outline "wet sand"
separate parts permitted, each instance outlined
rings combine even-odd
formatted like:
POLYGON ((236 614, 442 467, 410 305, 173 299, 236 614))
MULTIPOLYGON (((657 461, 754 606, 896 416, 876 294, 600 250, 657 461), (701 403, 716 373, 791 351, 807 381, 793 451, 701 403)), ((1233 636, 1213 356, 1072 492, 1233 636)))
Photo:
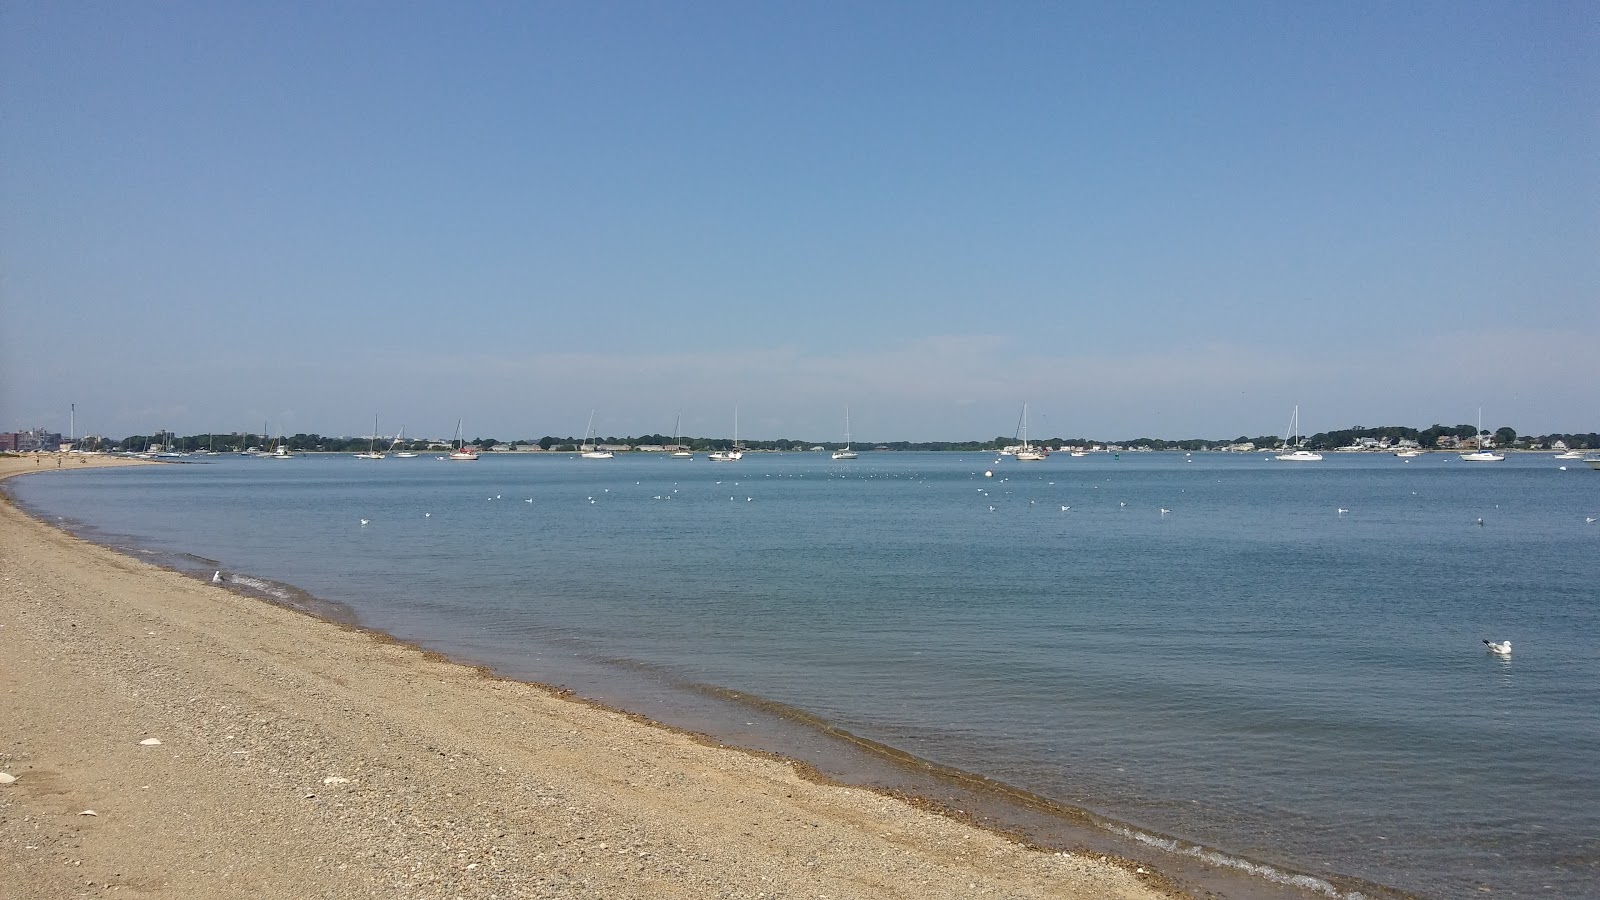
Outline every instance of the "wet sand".
MULTIPOLYGON (((0 503, 0 771, 17 777, 0 788, 0 882, 18 897, 713 897, 942 898, 993 897, 1155 898, 1180 896, 1162 876, 1091 854, 1044 851, 865 789, 818 783, 790 762, 728 748, 575 700, 547 688, 504 680, 367 632, 324 621, 137 561, 40 523, 0 503)), ((65 478, 73 468, 132 461, 68 457, 57 475, 55 459, 0 458, 0 478, 34 470, 65 478)))

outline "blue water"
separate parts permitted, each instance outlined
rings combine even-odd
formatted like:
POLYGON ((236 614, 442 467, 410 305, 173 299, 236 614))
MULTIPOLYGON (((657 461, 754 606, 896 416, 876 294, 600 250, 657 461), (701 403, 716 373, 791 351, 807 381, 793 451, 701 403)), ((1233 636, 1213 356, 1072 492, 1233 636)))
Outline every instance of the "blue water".
POLYGON ((1287 464, 1247 455, 1122 454, 1019 463, 982 454, 868 453, 849 463, 816 454, 753 454, 731 465, 636 455, 601 462, 554 455, 488 456, 476 463, 311 457, 285 462, 226 456, 207 463, 21 479, 11 489, 25 504, 148 548, 212 558, 224 569, 291 584, 352 609, 366 625, 516 675, 559 684, 578 667, 643 667, 681 682, 727 687, 812 712, 856 734, 1151 831, 1300 873, 1355 878, 1427 896, 1579 897, 1600 895, 1600 521, 1600 473, 1537 456, 1473 465, 1439 453, 1408 462, 1389 456, 1331 456, 1320 464, 1287 464), (1482 638, 1513 641, 1509 661, 1485 653, 1482 638))

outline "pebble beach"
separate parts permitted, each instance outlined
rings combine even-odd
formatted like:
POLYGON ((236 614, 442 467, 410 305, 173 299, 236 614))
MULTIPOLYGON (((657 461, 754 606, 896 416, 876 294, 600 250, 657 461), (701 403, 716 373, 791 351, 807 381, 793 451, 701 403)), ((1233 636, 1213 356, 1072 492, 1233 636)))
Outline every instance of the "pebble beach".
MULTIPOLYGON (((5 501, 0 510, 0 724, 0 806, 0 881, 17 897, 497 897, 1128 898, 1187 897, 1155 871, 1088 853, 1040 849, 870 790, 819 782, 794 763, 722 746, 540 686, 505 680, 369 632, 317 619, 121 555, 37 521, 5 501)), ((0 476, 71 477, 71 470, 132 460, 0 458, 0 476)))

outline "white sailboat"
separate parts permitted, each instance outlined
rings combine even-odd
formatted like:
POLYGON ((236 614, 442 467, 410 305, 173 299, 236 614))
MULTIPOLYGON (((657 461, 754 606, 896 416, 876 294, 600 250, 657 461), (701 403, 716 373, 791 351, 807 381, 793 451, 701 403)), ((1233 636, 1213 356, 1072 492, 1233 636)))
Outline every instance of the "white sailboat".
POLYGON ((845 407, 845 427, 844 431, 845 445, 843 449, 832 454, 832 459, 837 460, 852 460, 858 458, 858 453, 851 449, 850 419, 849 418, 848 406, 845 407))
POLYGON ((592 408, 583 442, 580 446, 581 458, 590 459, 614 459, 614 453, 608 450, 600 449, 592 443, 593 437, 593 422, 595 412, 592 408))
POLYGON ((709 454, 708 458, 712 461, 725 462, 742 460, 743 453, 738 441, 738 411, 736 406, 734 413, 734 434, 733 443, 730 449, 715 451, 709 454))
POLYGON ((1027 431, 1028 426, 1027 415, 1028 409, 1026 401, 1023 405, 1019 427, 1019 435, 1022 443, 1014 451, 1014 457, 1019 461, 1041 461, 1046 458, 1047 452, 1041 448, 1035 448, 1029 443, 1027 431))
POLYGON ((1321 454, 1297 447, 1301 440, 1299 432, 1298 411, 1298 404, 1293 409, 1290 425, 1285 438, 1285 445, 1286 451, 1275 456, 1276 460, 1301 462, 1322 461, 1323 457, 1321 454))
POLYGON ((462 427, 462 421, 458 419, 458 427, 456 437, 456 450, 449 454, 447 459, 451 461, 475 461, 479 459, 479 452, 475 447, 469 448, 464 442, 462 427))
POLYGON ((387 457, 386 452, 381 452, 376 450, 376 441, 378 430, 378 417, 375 415, 374 428, 369 443, 369 451, 362 453, 357 453, 353 456, 358 459, 372 459, 381 460, 387 457))
POLYGON ((679 413, 676 419, 673 440, 673 446, 677 448, 670 454, 671 458, 682 459, 692 459, 694 454, 690 451, 679 446, 679 442, 681 429, 681 413, 679 413))
POLYGON ((416 458, 418 454, 407 449, 403 449, 405 445, 403 437, 404 427, 402 426, 395 437, 391 445, 391 451, 401 447, 395 454, 397 458, 416 458))
POLYGON ((1498 454, 1483 447, 1482 411, 1480 406, 1478 413, 1477 444, 1479 449, 1470 453, 1464 453, 1459 456, 1462 461, 1481 462, 1496 462, 1505 460, 1504 454, 1498 454))

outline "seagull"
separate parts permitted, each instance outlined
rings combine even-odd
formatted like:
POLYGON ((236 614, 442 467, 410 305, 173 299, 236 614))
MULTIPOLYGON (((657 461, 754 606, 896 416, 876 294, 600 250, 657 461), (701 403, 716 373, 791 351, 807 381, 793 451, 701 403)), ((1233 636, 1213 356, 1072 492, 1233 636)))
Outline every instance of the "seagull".
POLYGON ((1336 508, 1337 515, 1341 516, 1348 513, 1350 511, 1345 508, 1336 508))
POLYGON ((1126 504, 1127 503, 1119 501, 1119 508, 1125 508, 1126 504))
POLYGON ((1066 511, 1070 510, 1070 506, 1066 505, 1062 505, 1060 508, 1061 511, 1066 511))
POLYGON ((359 523, 363 526, 369 525, 369 520, 365 518, 361 518, 359 523))
POLYGON ((1486 646, 1489 652, 1502 656, 1509 656, 1512 651, 1510 640, 1504 641, 1494 642, 1484 638, 1483 642, 1486 646))
POLYGON ((1596 522, 1596 517, 1586 517, 1585 520, 1586 524, 1592 524, 1596 522))
POLYGON ((1476 520, 1476 524, 1481 527, 1484 525, 1484 520, 1480 517, 1476 520))
POLYGON ((213 583, 219 584, 223 582, 222 572, 218 569, 214 574, 211 580, 212 584, 213 583))
POLYGON ((426 517, 431 517, 431 512, 425 512, 424 515, 426 517))
POLYGON ((532 498, 528 498, 524 501, 529 504, 533 503, 533 499, 532 498))
POLYGON ((1166 508, 1160 508, 1160 513, 1163 517, 1167 514, 1171 512, 1171 510, 1166 508))

